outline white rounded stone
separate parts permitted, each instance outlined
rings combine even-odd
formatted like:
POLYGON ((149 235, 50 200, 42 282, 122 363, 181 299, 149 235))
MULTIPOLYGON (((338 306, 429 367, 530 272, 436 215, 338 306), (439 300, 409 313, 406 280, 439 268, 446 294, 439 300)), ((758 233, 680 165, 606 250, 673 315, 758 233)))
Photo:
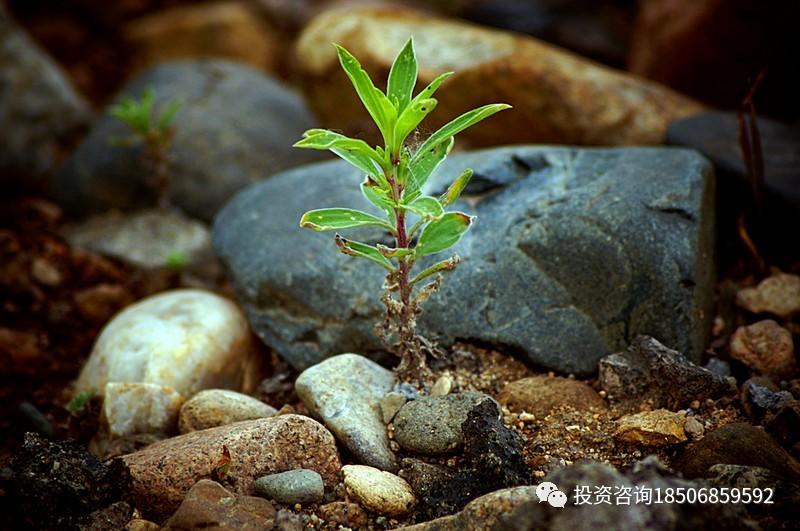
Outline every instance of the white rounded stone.
POLYGON ((94 348, 76 384, 77 391, 88 391, 103 394, 108 382, 149 383, 170 387, 185 398, 207 388, 222 388, 251 391, 258 382, 257 363, 248 324, 237 306, 226 298, 201 290, 174 290, 149 297, 124 309, 107 324, 96 341, 94 348))
POLYGON ((117 437, 146 433, 168 433, 174 431, 178 416, 184 397, 170 387, 149 383, 133 383, 111 382, 105 386, 104 393, 103 414, 108 426, 110 435, 117 437))

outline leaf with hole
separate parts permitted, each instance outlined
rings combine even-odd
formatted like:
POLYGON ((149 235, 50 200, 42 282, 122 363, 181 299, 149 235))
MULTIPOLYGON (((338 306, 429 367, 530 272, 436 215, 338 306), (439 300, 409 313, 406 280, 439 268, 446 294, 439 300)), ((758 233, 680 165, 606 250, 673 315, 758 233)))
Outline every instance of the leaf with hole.
POLYGON ((306 228, 310 228, 316 231, 336 230, 366 226, 379 226, 393 233, 394 228, 386 221, 368 213, 357 210, 345 208, 326 208, 308 211, 302 217, 300 221, 300 226, 306 228))

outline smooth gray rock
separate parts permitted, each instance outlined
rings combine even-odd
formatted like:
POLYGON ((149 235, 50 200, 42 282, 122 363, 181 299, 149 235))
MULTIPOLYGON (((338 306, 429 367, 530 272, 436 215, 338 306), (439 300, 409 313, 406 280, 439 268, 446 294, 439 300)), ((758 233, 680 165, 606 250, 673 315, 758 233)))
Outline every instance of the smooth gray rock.
POLYGON ((380 401, 395 385, 395 377, 393 373, 370 360, 356 354, 340 354, 311 367, 300 374, 295 382, 295 389, 298 396, 313 415, 319 418, 334 435, 354 456, 361 463, 384 470, 394 471, 397 467, 396 459, 389 446, 389 442, 379 405, 380 401))
MULTIPOLYGON (((457 339, 478 340, 518 351, 536 365, 568 373, 591 374, 602 355, 624 348, 633 337, 647 333, 697 359, 705 346, 711 312, 714 263, 714 179, 710 164, 694 151, 668 148, 580 149, 562 147, 517 146, 476 151, 449 157, 430 184, 430 192, 440 192, 464 167, 472 167, 476 174, 466 195, 473 207, 462 203, 459 208, 479 216, 473 228, 455 249, 463 261, 428 301, 419 320, 420 332, 446 345, 457 339)), ((256 333, 297 368, 304 368, 339 351, 370 353, 383 348, 372 329, 385 311, 379 300, 384 272, 373 264, 336 253, 332 235, 297 229, 302 212, 314 208, 341 206, 373 210, 357 189, 362 176, 345 162, 331 161, 283 172, 238 194, 216 217, 213 238, 215 249, 229 269, 240 300, 256 333)), ((387 238, 379 232, 359 230, 347 234, 355 239, 377 241, 387 238)))
POLYGON ((66 229, 66 236, 71 245, 115 258, 131 265, 146 269, 156 269, 171 267, 207 273, 210 278, 220 268, 212 249, 210 231, 205 224, 185 216, 176 211, 144 210, 128 214, 113 212, 92 217, 66 229))
MULTIPOLYGON (((181 100, 182 106, 174 118, 175 136, 170 150, 172 183, 170 193, 173 203, 195 217, 209 221, 226 200, 243 187, 283 169, 320 159, 320 153, 292 148, 292 144, 307 129, 315 126, 315 120, 300 97, 281 83, 250 67, 222 60, 189 60, 164 63, 142 73, 122 90, 121 95, 139 97, 147 87, 152 87, 156 95, 156 108, 168 101, 181 100)), ((154 204, 156 195, 148 181, 150 172, 139 146, 123 147, 112 145, 114 138, 126 137, 131 132, 119 119, 105 115, 96 124, 84 142, 50 183, 51 194, 69 210, 78 215, 107 210, 111 208, 132 209, 154 204)))
POLYGON ((255 481, 255 489, 258 494, 283 504, 308 503, 315 503, 321 501, 324 495, 324 485, 321 475, 312 470, 302 469, 297 469, 261 477, 255 481))
POLYGON ((0 183, 28 188, 36 185, 39 180, 56 170, 60 160, 60 150, 67 146, 91 121, 90 107, 83 97, 77 92, 66 75, 47 54, 38 47, 27 34, 12 21, 4 6, 0 4, 0 183))
POLYGON ((464 439, 462 429, 464 423, 473 407, 485 400, 493 400, 488 395, 476 392, 465 392, 438 397, 425 397, 406 403, 394 417, 395 439, 402 448, 411 452, 429 455, 441 454, 453 451, 461 445, 464 439))

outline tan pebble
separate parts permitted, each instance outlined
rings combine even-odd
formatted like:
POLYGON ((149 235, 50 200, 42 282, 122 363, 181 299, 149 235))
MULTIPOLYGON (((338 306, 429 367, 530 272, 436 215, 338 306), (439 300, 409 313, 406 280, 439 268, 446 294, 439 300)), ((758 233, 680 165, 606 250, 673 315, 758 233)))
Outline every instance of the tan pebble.
POLYGON ((401 516, 408 513, 416 502, 413 491, 406 481, 395 475, 372 467, 361 465, 347 465, 342 468, 344 483, 348 493, 356 498, 367 508, 379 513, 391 516, 401 516))
POLYGON ((684 414, 676 413, 663 409, 659 409, 621 417, 617 422, 617 429, 614 435, 618 440, 650 446, 665 446, 682 442, 687 440, 684 430, 686 419, 684 414))

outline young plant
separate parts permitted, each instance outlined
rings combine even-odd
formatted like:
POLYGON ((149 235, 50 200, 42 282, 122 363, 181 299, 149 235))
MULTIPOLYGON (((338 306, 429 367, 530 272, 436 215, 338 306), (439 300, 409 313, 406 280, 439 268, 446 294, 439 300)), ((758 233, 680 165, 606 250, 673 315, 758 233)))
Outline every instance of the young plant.
POLYGON ((412 39, 409 39, 394 61, 389 74, 386 93, 376 88, 355 57, 336 44, 340 63, 382 135, 384 145, 373 148, 362 140, 350 138, 328 130, 314 129, 306 131, 296 147, 331 151, 363 172, 366 176, 360 187, 363 196, 383 214, 379 216, 348 208, 331 208, 312 210, 302 216, 300 226, 318 231, 339 230, 368 226, 381 227, 394 237, 395 246, 373 245, 344 238, 337 233, 334 240, 342 253, 368 260, 384 268, 387 272, 382 301, 387 307, 386 320, 376 328, 402 361, 396 371, 405 379, 422 378, 426 373, 426 354, 434 352, 429 343, 416 333, 416 319, 420 312, 420 304, 438 288, 442 273, 454 269, 459 261, 457 254, 415 273, 414 269, 425 257, 442 252, 457 243, 473 222, 473 217, 461 212, 449 212, 445 209, 457 200, 472 175, 471 169, 465 169, 439 198, 425 195, 424 188, 427 180, 452 149, 456 134, 499 111, 509 108, 507 104, 490 104, 470 111, 449 122, 417 146, 407 140, 438 103, 433 94, 452 73, 441 74, 417 94, 412 94, 417 81, 418 67, 412 39), (434 280, 423 286, 422 282, 433 276, 434 280), (391 344, 391 338, 396 337, 398 342, 391 344))
POLYGON ((131 136, 121 139, 116 139, 116 143, 124 145, 143 145, 145 158, 152 171, 153 185, 158 194, 158 204, 160 208, 165 209, 169 207, 169 162, 168 151, 174 135, 174 128, 171 124, 174 117, 181 106, 180 101, 170 101, 159 114, 154 108, 155 94, 153 88, 147 88, 139 100, 126 97, 119 103, 112 106, 109 111, 110 115, 119 119, 127 125, 131 131, 131 136))

